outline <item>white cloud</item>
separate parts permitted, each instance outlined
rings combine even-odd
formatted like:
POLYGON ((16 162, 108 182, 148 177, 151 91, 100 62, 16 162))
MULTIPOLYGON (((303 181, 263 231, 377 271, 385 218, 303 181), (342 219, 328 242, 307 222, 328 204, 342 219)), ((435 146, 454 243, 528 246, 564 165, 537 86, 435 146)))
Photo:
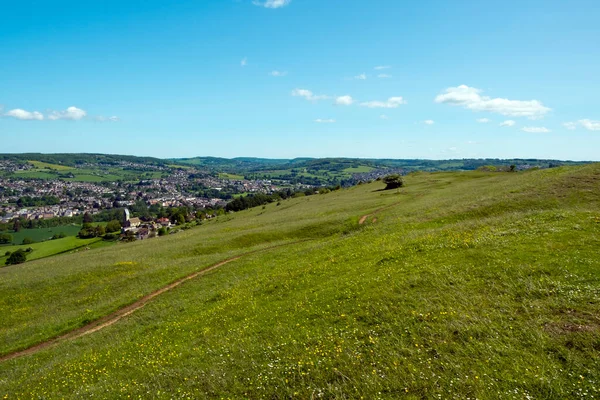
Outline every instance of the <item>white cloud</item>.
POLYGON ((51 120, 58 120, 62 119, 69 120, 80 120, 86 117, 87 115, 86 111, 83 110, 76 107, 72 106, 63 111, 54 111, 47 117, 51 120))
POLYGON ((381 66, 377 66, 373 68, 376 70, 384 70, 392 68, 392 67, 388 65, 385 65, 381 66))
POLYGON ((483 118, 475 120, 479 123, 487 123, 491 122, 491 120, 487 118, 483 118))
POLYGON ((600 121, 595 121, 587 119, 577 121, 586 129, 592 131, 600 131, 600 121))
POLYGON ((245 67, 246 66, 248 61, 247 57, 244 57, 241 61, 240 63, 241 67, 245 67))
POLYGON ((574 130, 579 126, 581 126, 586 129, 592 131, 600 131, 600 121, 595 121, 588 119, 584 119, 573 122, 566 122, 562 124, 566 129, 570 130, 574 130))
POLYGON ((344 95, 346 96, 340 96, 336 98, 335 104, 338 105, 343 105, 348 106, 353 104, 354 103, 354 99, 350 96, 348 95, 344 95))
POLYGON ((386 115, 382 114, 381 116, 380 114, 380 119, 386 120, 390 118, 386 115))
POLYGON ((366 74, 362 73, 362 74, 355 76, 354 79, 361 80, 366 80, 367 78, 366 74))
POLYGON ((401 97, 392 97, 385 101, 376 101, 364 102, 359 105, 370 108, 397 108, 401 105, 406 104, 406 101, 401 97))
POLYGON ((515 125, 517 123, 513 120, 507 120, 498 125, 501 127, 511 127, 515 125))
POLYGON ((275 70, 268 73, 272 76, 277 77, 283 77, 287 75, 288 73, 285 71, 281 71, 275 70))
POLYGON ((435 122, 432 120, 427 120, 423 121, 425 123, 423 124, 429 125, 433 125, 435 122))
POLYGON ((43 114, 40 113, 36 111, 31 112, 21 109, 15 109, 8 111, 4 116, 10 117, 21 120, 43 120, 44 118, 43 114))
POLYGON ((544 127, 523 127, 521 130, 525 132, 532 133, 547 133, 551 132, 550 130, 544 127))
POLYGON ((291 3, 291 0, 267 0, 263 2, 255 0, 253 3, 254 5, 261 6, 267 8, 278 8, 283 7, 291 3))
POLYGON ((302 97, 309 101, 316 101, 326 99, 329 97, 325 95, 314 95, 312 91, 304 89, 295 89, 291 92, 292 96, 298 97, 302 97))
POLYGON ((378 77, 379 78, 385 79, 386 78, 391 78, 392 76, 388 74, 379 74, 378 77))
POLYGON ((523 117, 528 117, 532 119, 541 118, 552 109, 545 107, 539 100, 532 100, 524 101, 499 98, 492 98, 481 95, 482 90, 462 85, 457 87, 451 87, 446 89, 445 93, 438 95, 435 99, 435 103, 445 103, 456 106, 460 106, 475 111, 486 111, 508 116, 523 117))
POLYGON ((337 121, 334 119, 317 119, 313 122, 320 123, 334 123, 337 121))

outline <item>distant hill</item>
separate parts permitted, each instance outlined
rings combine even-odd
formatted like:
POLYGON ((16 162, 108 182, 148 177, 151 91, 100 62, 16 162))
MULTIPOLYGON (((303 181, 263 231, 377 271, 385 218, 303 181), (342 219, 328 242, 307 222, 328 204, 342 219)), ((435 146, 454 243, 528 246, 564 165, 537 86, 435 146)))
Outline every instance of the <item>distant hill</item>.
POLYGON ((154 165, 164 165, 168 163, 166 160, 150 157, 140 157, 128 155, 91 154, 87 153, 65 153, 59 154, 27 153, 21 153, 17 154, 0 154, 0 161, 4 160, 23 161, 21 162, 36 161, 47 163, 75 167, 84 164, 96 164, 113 165, 122 162, 127 162, 154 165))
POLYGON ((346 168, 353 168, 364 166, 375 168, 403 168, 409 171, 438 171, 461 170, 474 170, 482 166, 490 165, 495 166, 526 166, 546 168, 567 165, 580 165, 590 163, 586 162, 545 159, 460 159, 438 160, 412 159, 372 159, 350 158, 306 158, 284 159, 272 159, 243 157, 237 158, 195 157, 189 158, 170 159, 171 161, 200 167, 217 169, 232 173, 255 172, 273 169, 287 169, 302 168, 332 170, 342 170, 346 168))

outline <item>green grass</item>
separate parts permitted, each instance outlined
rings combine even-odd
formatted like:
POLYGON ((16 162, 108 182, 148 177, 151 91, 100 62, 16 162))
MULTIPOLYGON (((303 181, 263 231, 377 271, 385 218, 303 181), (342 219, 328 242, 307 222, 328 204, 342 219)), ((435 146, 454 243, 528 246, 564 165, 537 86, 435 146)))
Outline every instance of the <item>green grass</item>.
POLYGON ((222 179, 239 180, 243 180, 245 176, 233 174, 227 173, 219 173, 218 176, 222 179))
POLYGON ((0 354, 24 347, 86 323, 184 275, 248 250, 304 239, 313 240, 249 255, 162 295, 136 313, 103 330, 24 358, 0 363, 0 393, 17 398, 139 398, 504 398, 598 398, 600 387, 600 256, 600 165, 519 173, 422 173, 407 176, 401 191, 378 191, 384 184, 375 183, 322 195, 293 199, 226 216, 175 236, 48 258, 0 270, 0 354), (390 206, 358 227, 359 217, 383 206, 390 206))
POLYGON ((62 171, 69 171, 75 169, 72 167, 56 164, 47 163, 39 161, 33 161, 29 160, 28 163, 39 169, 51 170, 62 171))
MULTIPOLYGON (((18 232, 14 232, 10 231, 6 232, 0 232, 10 234, 13 238, 13 244, 20 245, 24 238, 30 238, 35 242, 39 242, 51 239, 56 234, 64 233, 68 236, 76 236, 81 229, 81 225, 65 225, 51 228, 27 229, 22 229, 18 232)), ((0 250, 3 250, 3 245, 0 245, 0 250)))
POLYGON ((349 174, 360 173, 366 173, 370 172, 375 168, 368 166, 357 166, 359 167, 355 167, 347 168, 343 170, 344 172, 349 174))
POLYGON ((34 170, 29 170, 31 171, 18 171, 13 174, 14 177, 24 179, 28 178, 35 179, 55 179, 58 177, 57 173, 46 172, 34 170))
POLYGON ((71 235, 70 237, 25 245, 0 246, 0 268, 4 267, 5 262, 7 258, 5 255, 6 252, 13 252, 19 249, 24 249, 31 248, 34 250, 26 256, 29 261, 48 257, 91 245, 99 241, 99 239, 80 239, 71 235))

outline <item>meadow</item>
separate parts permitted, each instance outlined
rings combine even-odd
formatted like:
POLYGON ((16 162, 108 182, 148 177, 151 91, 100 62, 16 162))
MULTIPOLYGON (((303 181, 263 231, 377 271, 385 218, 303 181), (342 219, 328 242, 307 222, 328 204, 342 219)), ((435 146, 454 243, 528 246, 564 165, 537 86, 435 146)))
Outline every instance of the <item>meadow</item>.
POLYGON ((218 218, 196 228, 157 239, 56 256, 0 270, 0 353, 5 355, 85 325, 187 275, 236 256, 240 258, 162 294, 136 312, 97 332, 62 342, 31 355, 0 362, 0 395, 9 398, 393 398, 545 398, 597 398, 600 394, 600 255, 600 164, 516 173, 457 172, 453 173, 417 173, 407 176, 401 190, 382 191, 383 183, 376 182, 326 194, 292 199, 218 218))
MULTIPOLYGON (((10 234, 13 238, 12 244, 20 245, 25 238, 29 238, 36 242, 42 242, 51 239, 54 235, 63 233, 68 236, 76 236, 81 229, 81 225, 72 224, 70 225, 64 225, 50 228, 28 229, 22 229, 18 232, 8 231, 0 233, 5 233, 10 234)), ((0 250, 2 250, 3 246, 0 246, 0 250)))
POLYGON ((0 246, 0 268, 4 267, 5 262, 8 257, 6 256, 6 252, 13 252, 20 249, 24 250, 31 248, 32 252, 27 254, 27 259, 31 261, 32 260, 49 257, 54 255, 76 250, 76 249, 88 247, 102 240, 97 238, 91 239, 80 239, 75 236, 68 236, 70 237, 25 245, 6 245, 0 246))

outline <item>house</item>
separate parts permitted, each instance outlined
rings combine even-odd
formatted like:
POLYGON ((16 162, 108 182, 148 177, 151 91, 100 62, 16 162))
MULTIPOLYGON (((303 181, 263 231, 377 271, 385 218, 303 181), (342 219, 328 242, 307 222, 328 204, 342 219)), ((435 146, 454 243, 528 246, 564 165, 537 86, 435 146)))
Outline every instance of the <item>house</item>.
POLYGON ((163 227, 170 227, 171 225, 170 219, 162 217, 164 218, 160 218, 156 221, 163 227))
POLYGON ((130 219, 126 221, 125 226, 127 228, 136 228, 140 226, 141 224, 141 220, 138 218, 130 218, 130 219))
POLYGON ((149 236, 150 231, 146 228, 140 228, 136 233, 136 238, 139 240, 143 240, 148 238, 149 236))

